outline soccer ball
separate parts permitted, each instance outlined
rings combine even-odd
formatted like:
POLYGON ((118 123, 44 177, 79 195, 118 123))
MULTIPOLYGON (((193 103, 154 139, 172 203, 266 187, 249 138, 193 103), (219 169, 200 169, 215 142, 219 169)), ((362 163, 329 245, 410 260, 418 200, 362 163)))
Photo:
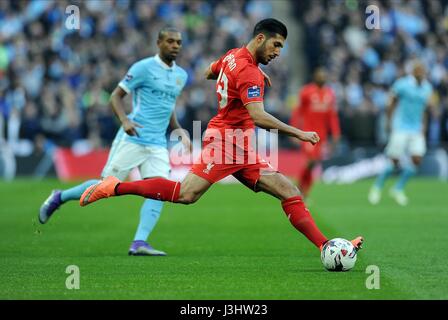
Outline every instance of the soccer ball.
POLYGON ((341 238, 336 238, 331 240, 327 241, 323 247, 321 253, 321 259, 322 263, 327 270, 332 271, 348 271, 354 267, 357 259, 357 251, 351 242, 345 239, 341 238))

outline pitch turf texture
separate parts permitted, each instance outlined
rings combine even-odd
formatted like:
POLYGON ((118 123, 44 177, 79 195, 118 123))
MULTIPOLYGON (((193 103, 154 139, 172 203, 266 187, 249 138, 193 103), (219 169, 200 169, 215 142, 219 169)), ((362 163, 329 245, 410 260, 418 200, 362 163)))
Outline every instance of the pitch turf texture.
POLYGON ((39 182, 21 180, 10 183, 0 182, 0 299, 448 299, 448 273, 446 269, 448 258, 448 184, 434 180, 416 179, 409 184, 408 193, 412 202, 405 208, 400 207, 386 196, 380 205, 373 207, 367 203, 366 197, 371 181, 365 181, 350 185, 316 185, 308 204, 320 228, 330 237, 352 238, 362 233, 366 239, 365 248, 360 252, 355 270, 344 273, 334 273, 323 270, 317 250, 289 224, 277 200, 263 194, 255 194, 239 185, 214 185, 197 204, 187 206, 167 204, 151 239, 155 246, 168 252, 168 257, 128 257, 127 251, 138 221, 141 198, 130 196, 105 200, 81 209, 75 201, 60 209, 47 225, 41 226, 37 223, 38 208, 52 188, 69 186, 54 180, 39 182), (68 265, 77 265, 80 270, 80 290, 68 290, 65 285, 67 276, 66 269, 68 265), (380 269, 380 290, 366 289, 366 267, 374 264, 380 269))

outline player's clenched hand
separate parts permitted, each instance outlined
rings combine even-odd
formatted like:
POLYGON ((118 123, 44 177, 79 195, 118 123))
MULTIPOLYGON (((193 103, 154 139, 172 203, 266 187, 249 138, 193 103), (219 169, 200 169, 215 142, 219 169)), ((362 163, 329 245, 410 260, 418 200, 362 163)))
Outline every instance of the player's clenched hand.
POLYGON ((315 132, 308 132, 302 131, 300 134, 299 139, 306 142, 309 142, 314 145, 320 141, 320 139, 319 135, 315 132))
POLYGON ((133 122, 128 119, 127 119, 121 123, 124 131, 129 135, 131 136, 135 136, 139 137, 138 133, 136 129, 139 128, 143 128, 143 126, 135 122, 133 122))

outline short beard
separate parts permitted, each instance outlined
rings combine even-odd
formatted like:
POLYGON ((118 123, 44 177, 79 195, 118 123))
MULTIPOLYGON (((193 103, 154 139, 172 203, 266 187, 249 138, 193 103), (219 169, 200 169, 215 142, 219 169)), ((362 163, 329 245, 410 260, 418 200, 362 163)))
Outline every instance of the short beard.
POLYGON ((267 65, 268 63, 268 62, 264 55, 266 44, 266 39, 261 46, 256 50, 256 54, 258 62, 264 65, 267 65))

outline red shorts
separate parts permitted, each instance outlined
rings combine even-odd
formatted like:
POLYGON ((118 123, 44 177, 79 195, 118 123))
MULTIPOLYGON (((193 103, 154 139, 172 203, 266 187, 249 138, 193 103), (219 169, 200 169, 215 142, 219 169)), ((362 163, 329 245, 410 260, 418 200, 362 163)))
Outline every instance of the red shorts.
POLYGON ((199 161, 192 166, 190 172, 206 180, 212 184, 230 175, 232 175, 243 184, 252 190, 258 192, 256 188, 257 183, 261 175, 277 172, 270 164, 259 156, 248 143, 241 144, 235 143, 231 143, 225 144, 222 139, 216 139, 212 141, 204 141, 203 148, 199 161))

